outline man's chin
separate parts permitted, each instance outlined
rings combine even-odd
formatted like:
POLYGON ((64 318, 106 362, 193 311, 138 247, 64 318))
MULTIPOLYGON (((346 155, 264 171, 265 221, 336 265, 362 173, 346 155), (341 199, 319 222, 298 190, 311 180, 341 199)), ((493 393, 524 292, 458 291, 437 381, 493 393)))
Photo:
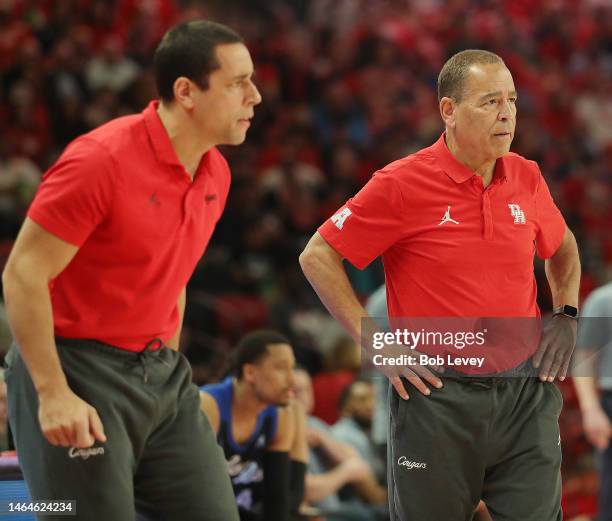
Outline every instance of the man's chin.
POLYGON ((233 136, 233 140, 231 144, 234 145, 239 145, 243 143, 246 139, 246 135, 247 135, 246 131, 238 133, 237 134, 233 136))
POLYGON ((243 144, 246 139, 246 131, 245 133, 234 135, 223 140, 223 142, 219 143, 219 145, 230 146, 235 146, 243 144))
POLYGON ((505 143, 500 143, 496 146, 494 148, 495 155, 499 158, 509 153, 511 148, 512 140, 510 139, 505 143))

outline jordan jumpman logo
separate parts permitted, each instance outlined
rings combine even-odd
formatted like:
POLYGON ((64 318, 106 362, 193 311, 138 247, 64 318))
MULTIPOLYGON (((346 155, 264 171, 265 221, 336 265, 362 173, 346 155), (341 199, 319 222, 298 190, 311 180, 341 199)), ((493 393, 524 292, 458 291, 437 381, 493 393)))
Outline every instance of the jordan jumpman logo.
POLYGON ((459 222, 451 218, 450 213, 450 206, 448 206, 446 211, 441 221, 438 225, 439 226, 445 223, 450 222, 454 223, 455 224, 460 224, 459 222))

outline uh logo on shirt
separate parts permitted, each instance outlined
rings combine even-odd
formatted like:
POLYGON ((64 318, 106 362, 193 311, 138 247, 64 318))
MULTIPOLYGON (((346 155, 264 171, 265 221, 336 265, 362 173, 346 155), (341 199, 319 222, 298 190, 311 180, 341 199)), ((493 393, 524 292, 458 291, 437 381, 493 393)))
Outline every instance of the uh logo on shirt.
POLYGON ((346 220, 353 213, 346 207, 331 217, 331 220, 335 225, 338 229, 342 230, 343 227, 346 220))

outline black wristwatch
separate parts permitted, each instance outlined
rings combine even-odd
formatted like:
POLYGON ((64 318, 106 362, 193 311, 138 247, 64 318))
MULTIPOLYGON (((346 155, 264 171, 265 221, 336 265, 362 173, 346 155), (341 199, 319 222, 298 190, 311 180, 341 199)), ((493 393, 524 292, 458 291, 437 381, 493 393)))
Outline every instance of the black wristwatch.
POLYGON ((563 305, 553 309, 553 316, 560 315, 577 320, 579 316, 579 313, 577 308, 573 306, 567 305, 563 305))

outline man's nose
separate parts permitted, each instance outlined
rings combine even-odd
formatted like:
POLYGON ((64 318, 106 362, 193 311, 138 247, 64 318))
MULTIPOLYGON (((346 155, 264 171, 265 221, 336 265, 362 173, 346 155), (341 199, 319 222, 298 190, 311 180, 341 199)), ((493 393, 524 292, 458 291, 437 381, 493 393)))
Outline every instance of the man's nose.
POLYGON ((509 100, 505 100, 502 104, 498 115, 498 119, 503 121, 504 120, 510 119, 512 118, 514 114, 513 112, 513 108, 509 100))
POLYGON ((254 83, 251 83, 251 90, 250 101, 252 105, 257 105, 262 102, 262 98, 261 94, 258 89, 254 83))

